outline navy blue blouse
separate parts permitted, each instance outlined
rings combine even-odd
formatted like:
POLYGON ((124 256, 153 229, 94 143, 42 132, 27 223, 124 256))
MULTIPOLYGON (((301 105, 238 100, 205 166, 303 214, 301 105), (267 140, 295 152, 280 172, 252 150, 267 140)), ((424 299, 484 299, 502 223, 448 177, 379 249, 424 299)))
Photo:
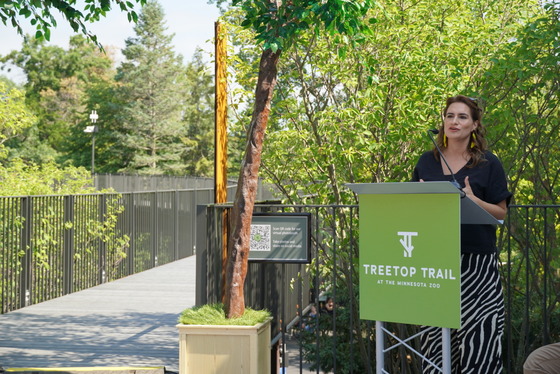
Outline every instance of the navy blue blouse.
MULTIPOLYGON (((464 179, 468 176, 470 185, 475 196, 489 203, 498 204, 505 199, 508 205, 513 194, 507 190, 507 181, 501 162, 493 153, 488 151, 484 154, 485 159, 480 161, 477 166, 471 167, 471 160, 454 175, 461 187, 465 187, 464 179)), ((469 253, 488 254, 496 252, 496 227, 492 225, 461 225, 461 253, 469 253)), ((452 181, 452 176, 444 174, 441 164, 432 151, 428 151, 421 155, 414 169, 412 181, 452 181)))

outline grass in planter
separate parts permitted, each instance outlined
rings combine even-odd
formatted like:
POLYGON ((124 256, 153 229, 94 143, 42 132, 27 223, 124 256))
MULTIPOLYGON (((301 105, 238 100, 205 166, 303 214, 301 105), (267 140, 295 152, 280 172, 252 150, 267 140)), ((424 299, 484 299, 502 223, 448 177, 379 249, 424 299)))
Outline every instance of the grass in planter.
POLYGON ((219 303, 214 304, 209 304, 198 307, 190 308, 184 310, 177 321, 182 324, 193 325, 235 325, 252 326, 263 322, 272 316, 268 310, 254 310, 246 307, 244 315, 238 318, 227 319, 225 315, 223 304, 219 303))

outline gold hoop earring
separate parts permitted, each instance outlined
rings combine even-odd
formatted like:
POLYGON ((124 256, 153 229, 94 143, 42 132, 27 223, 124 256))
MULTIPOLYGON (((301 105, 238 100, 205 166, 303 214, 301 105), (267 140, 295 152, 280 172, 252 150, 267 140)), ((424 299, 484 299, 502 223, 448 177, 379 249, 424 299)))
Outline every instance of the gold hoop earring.
POLYGON ((447 147, 447 137, 444 133, 443 138, 443 143, 444 147, 447 147))
POLYGON ((471 135, 471 140, 470 147, 471 149, 475 147, 476 145, 476 136, 474 132, 472 132, 471 135))

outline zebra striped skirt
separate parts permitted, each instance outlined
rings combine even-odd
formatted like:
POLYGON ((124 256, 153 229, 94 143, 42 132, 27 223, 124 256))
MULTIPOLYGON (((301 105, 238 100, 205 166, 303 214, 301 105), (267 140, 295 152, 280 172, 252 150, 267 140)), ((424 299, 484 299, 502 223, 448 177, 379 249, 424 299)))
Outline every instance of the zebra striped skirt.
MULTIPOLYGON (((502 290, 497 258, 496 254, 461 254, 461 329, 451 331, 452 374, 501 374, 503 366, 502 357, 502 346, 501 342, 504 328, 504 307, 502 290)), ((442 350, 441 329, 426 328, 426 332, 421 335, 421 348, 423 355, 438 366, 442 367, 442 350)), ((423 365, 423 374, 441 373, 424 360, 423 365)))

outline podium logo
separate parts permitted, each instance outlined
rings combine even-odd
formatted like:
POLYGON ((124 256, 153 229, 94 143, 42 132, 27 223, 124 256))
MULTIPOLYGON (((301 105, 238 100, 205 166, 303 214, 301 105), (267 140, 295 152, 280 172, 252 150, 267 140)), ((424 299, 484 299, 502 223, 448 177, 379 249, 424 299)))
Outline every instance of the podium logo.
POLYGON ((418 232, 398 232, 398 235, 401 236, 400 242, 404 248, 404 257, 412 257, 412 252, 414 248, 412 244, 412 237, 414 236, 418 236, 418 232))

